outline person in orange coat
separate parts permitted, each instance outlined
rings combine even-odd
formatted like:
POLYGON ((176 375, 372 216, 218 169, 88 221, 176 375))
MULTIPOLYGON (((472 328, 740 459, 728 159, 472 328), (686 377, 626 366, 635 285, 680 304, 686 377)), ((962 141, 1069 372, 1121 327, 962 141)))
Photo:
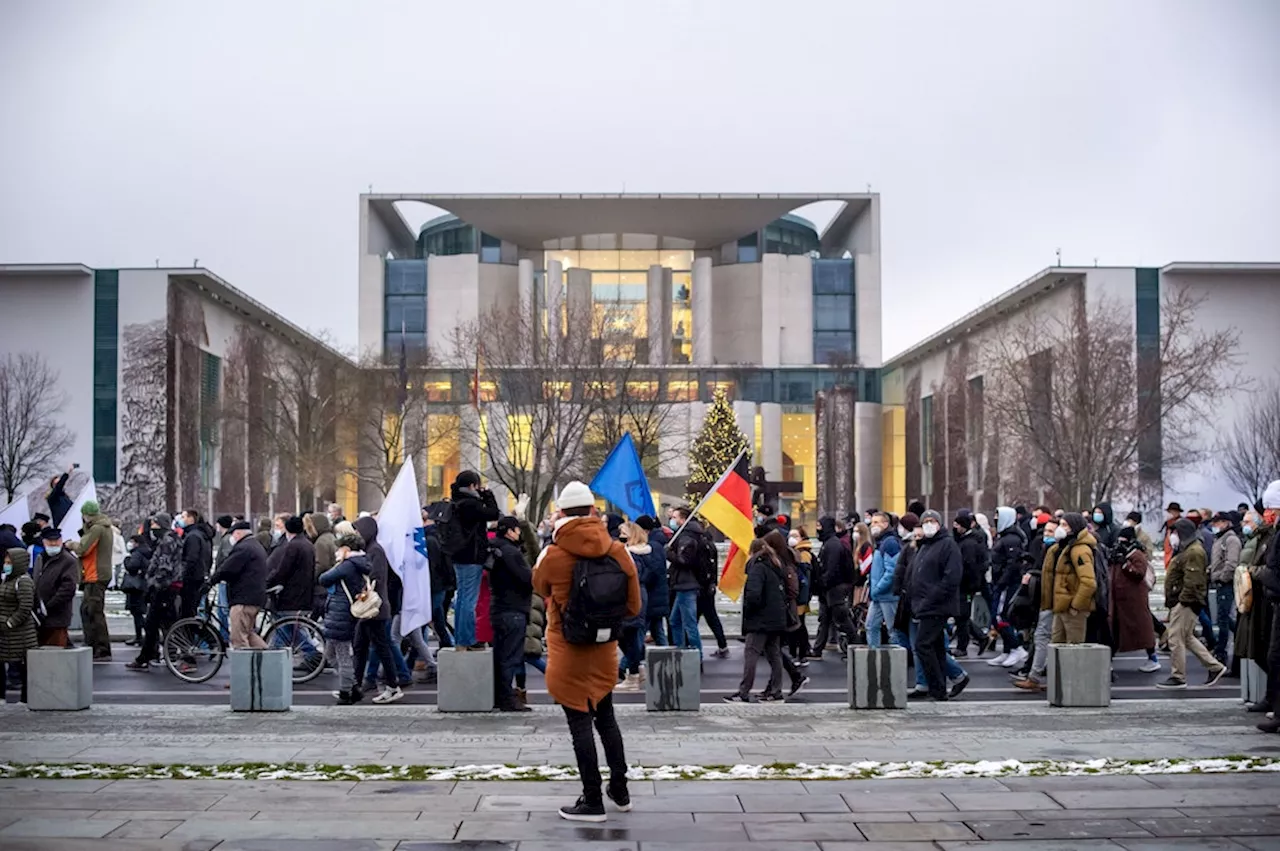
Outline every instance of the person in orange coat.
POLYGON ((572 737, 584 792, 575 805, 561 808, 560 815, 570 821, 602 822, 606 820, 599 763, 591 724, 599 733, 611 774, 607 795, 623 813, 631 809, 626 777, 627 767, 622 736, 614 714, 612 693, 617 681, 618 653, 616 640, 592 644, 569 644, 563 633, 562 613, 568 606, 575 568, 580 560, 609 557, 619 565, 628 581, 627 618, 635 618, 641 611, 641 595, 636 568, 623 543, 612 539, 595 506, 595 497, 584 483, 573 481, 559 494, 552 543, 542 552, 533 572, 533 592, 547 599, 548 626, 546 632, 548 651, 546 681, 548 692, 564 709, 572 737))

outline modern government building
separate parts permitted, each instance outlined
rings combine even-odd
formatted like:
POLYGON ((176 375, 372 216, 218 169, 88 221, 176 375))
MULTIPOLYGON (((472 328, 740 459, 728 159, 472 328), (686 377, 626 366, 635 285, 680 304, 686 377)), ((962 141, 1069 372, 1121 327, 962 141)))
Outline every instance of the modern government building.
MULTIPOLYGON (((1238 328, 1246 366, 1264 380, 1280 361, 1274 330, 1280 311, 1280 264, 1173 263, 1159 268, 1048 268, 886 363, 881 356, 880 198, 874 193, 747 195, 506 195, 365 194, 358 198, 358 356, 339 353, 206 269, 96 269, 77 264, 0 264, 0 335, 10 352, 42 354, 67 397, 58 415, 74 435, 62 466, 78 460, 117 514, 161 504, 258 515, 336 499, 349 514, 378 505, 381 490, 355 478, 343 423, 326 424, 290 457, 255 438, 252 423, 270 423, 287 402, 289 380, 264 366, 282 361, 316 367, 316 396, 377 369, 385 375, 411 356, 426 401, 423 426, 435 436, 417 461, 425 499, 440 498, 460 468, 485 469, 484 454, 450 425, 518 428, 508 414, 510 364, 490 363, 453 345, 458 329, 481 323, 496 310, 513 312, 553 340, 598 331, 595 321, 576 328, 570 316, 607 316, 608 339, 598 342, 628 360, 627 379, 668 407, 648 483, 661 498, 681 499, 689 472, 688 449, 715 394, 724 392, 781 509, 811 525, 819 514, 878 506, 900 511, 916 496, 950 512, 968 504, 987 510, 1014 496, 994 454, 979 441, 951 459, 939 439, 943 427, 981 422, 981 400, 963 407, 938 388, 962 348, 1011 331, 1019 315, 1059 308, 1072 293, 1109 294, 1141 332, 1159 325, 1159 293, 1182 287, 1209 296, 1202 311, 1205 326, 1238 328), (432 206, 441 213, 415 229, 401 212, 412 201, 432 206), (41 319, 51 298, 61 305, 61 335, 49 335, 41 319)), ((1208 471, 1161 492, 1224 503, 1230 492, 1208 471)), ((1224 400, 1220 416, 1205 431, 1223 433, 1238 414, 1236 402, 1224 400)), ((970 389, 983 383, 976 363, 963 376, 970 389)))

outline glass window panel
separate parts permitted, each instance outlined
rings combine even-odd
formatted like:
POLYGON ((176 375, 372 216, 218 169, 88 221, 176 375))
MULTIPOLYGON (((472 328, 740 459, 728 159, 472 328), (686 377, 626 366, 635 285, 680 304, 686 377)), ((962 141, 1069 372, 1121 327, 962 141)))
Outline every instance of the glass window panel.
POLYGON ((662 251, 660 263, 665 267, 674 270, 691 270, 694 252, 692 251, 674 250, 667 249, 662 251))
POLYGON ((737 250, 737 262, 742 263, 756 263, 759 259, 759 251, 757 245, 744 246, 740 244, 737 250))
POLYGON ((425 295, 427 286, 427 272, 425 260, 409 259, 411 260, 391 260, 385 261, 385 283, 384 290, 387 295, 410 294, 416 294, 425 295))
POLYGON ((814 331, 814 359, 816 363, 835 363, 851 361, 854 355, 853 334, 847 331, 814 331))
POLYGON ((544 268, 550 269, 552 261, 559 261, 564 269, 575 268, 580 266, 579 257, 579 251, 567 249, 559 249, 557 250, 550 250, 545 252, 544 268))
POLYGON ((810 404, 814 401, 815 389, 814 374, 810 372, 778 372, 777 381, 779 401, 785 403, 803 403, 810 404))
POLYGON ((579 256, 579 265, 583 268, 605 271, 615 271, 619 270, 620 255, 619 251, 605 250, 583 250, 578 252, 579 256))
POLYGON ((661 264, 660 253, 655 250, 623 250, 618 253, 618 262, 617 267, 623 270, 647 272, 652 265, 661 264))
POLYGON ((814 326, 816 330, 825 331, 850 331, 853 326, 853 306, 852 297, 847 295, 815 295, 814 300, 814 326))
POLYGON ((673 402, 683 402, 694 401, 698 399, 699 381, 695 378, 680 378, 672 377, 667 380, 667 400, 673 402))
POLYGON ((390 332, 419 333, 426 333, 426 302, 423 296, 387 296, 386 301, 386 317, 385 328, 390 332))
POLYGON ((746 373, 742 378, 741 398, 747 401, 764 402, 774 402, 773 372, 767 371, 746 373))

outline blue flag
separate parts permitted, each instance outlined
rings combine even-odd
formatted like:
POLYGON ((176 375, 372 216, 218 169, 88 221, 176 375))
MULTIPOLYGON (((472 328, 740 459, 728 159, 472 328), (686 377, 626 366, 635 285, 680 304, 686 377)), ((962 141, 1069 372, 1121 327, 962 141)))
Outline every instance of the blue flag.
POLYGON ((647 483, 642 464, 632 437, 628 431, 612 451, 590 485, 591 492, 607 499, 633 521, 641 515, 656 516, 651 492, 647 483))

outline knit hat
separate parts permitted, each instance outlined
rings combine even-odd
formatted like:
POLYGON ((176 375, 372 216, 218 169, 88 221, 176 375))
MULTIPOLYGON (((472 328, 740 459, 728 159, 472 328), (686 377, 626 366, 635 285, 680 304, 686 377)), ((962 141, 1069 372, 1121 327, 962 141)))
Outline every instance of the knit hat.
POLYGON ((286 533, 297 535, 304 533, 304 524, 302 518, 297 516, 291 516, 286 519, 284 524, 286 533))
POLYGON ((520 525, 518 519, 510 515, 500 517, 496 523, 496 531, 499 536, 503 535, 508 531, 512 529, 518 529, 520 525))
POLYGON ((575 480, 568 483, 561 491, 556 501, 557 506, 560 510, 591 507, 595 504, 595 498, 588 486, 580 481, 575 480))
POLYGON ((153 515, 151 519, 162 530, 166 530, 171 527, 173 519, 171 515, 162 511, 153 515))
MULTIPOLYGON (((247 531, 251 531, 251 525, 246 521, 243 520, 232 523, 229 527, 223 527, 228 529, 229 533, 242 530, 247 531)), ((219 521, 221 523, 221 517, 219 521)))
POLYGON ((914 514, 918 517, 922 516, 926 509, 925 504, 919 500, 912 500, 908 506, 908 513, 914 514))
POLYGON ((922 524, 931 521, 936 523, 940 526, 942 525, 943 519, 941 515, 938 511, 930 509, 924 512, 920 519, 922 524))
POLYGON ((956 513, 955 524, 968 531, 973 528, 975 521, 974 515, 967 509, 962 509, 956 513))
POLYGON ((920 520, 919 516, 912 512, 908 512, 900 518, 900 525, 908 532, 914 531, 920 525, 920 520))
POLYGON ((235 522, 233 517, 229 514, 217 516, 216 525, 224 529, 230 530, 235 522))
POLYGON ((1280 480, 1276 480, 1269 483, 1264 491, 1261 502, 1264 510, 1273 509, 1280 509, 1280 480))
POLYGON ((610 537, 615 538, 619 537, 620 530, 624 522, 624 518, 620 515, 615 513, 608 513, 606 516, 606 524, 610 537))
POLYGON ((96 515, 100 513, 100 508, 99 503, 95 500, 90 499, 85 501, 82 505, 81 511, 81 515, 87 517, 96 515))
POLYGON ((1125 519, 1139 525, 1143 520, 1143 515, 1137 511, 1132 511, 1127 514, 1125 519))
POLYGON ((654 517, 647 515, 642 515, 636 519, 636 524, 646 531, 652 531, 660 526, 654 517))
POLYGON ((1073 512, 1064 514, 1063 519, 1067 524, 1072 534, 1078 534, 1087 528, 1087 522, 1082 513, 1073 512))

